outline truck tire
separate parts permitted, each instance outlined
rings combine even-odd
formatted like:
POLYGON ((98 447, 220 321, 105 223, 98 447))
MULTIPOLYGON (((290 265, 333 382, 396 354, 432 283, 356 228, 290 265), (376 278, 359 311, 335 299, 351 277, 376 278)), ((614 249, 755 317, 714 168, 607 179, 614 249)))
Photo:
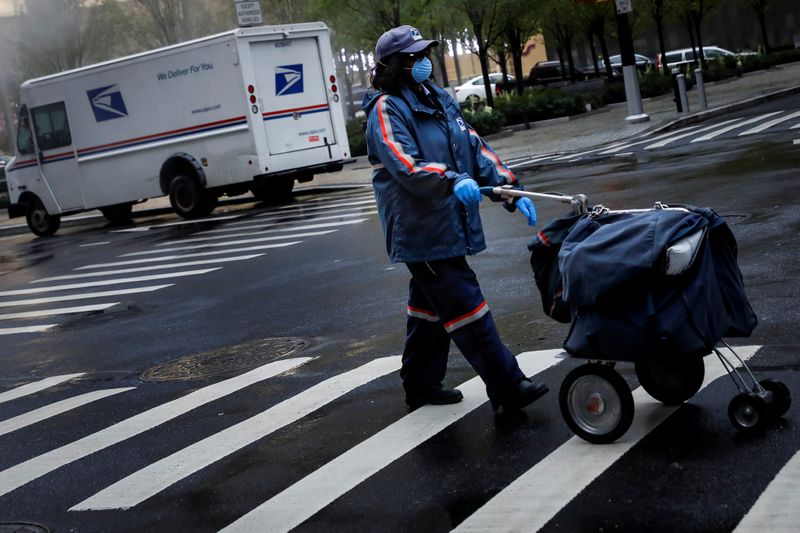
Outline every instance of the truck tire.
POLYGON ((217 196, 203 189, 197 180, 185 175, 177 175, 171 181, 169 187, 169 195, 170 203, 175 212, 180 216, 187 219, 196 218, 210 214, 216 206, 217 196))
POLYGON ((133 203, 123 203, 99 208, 105 218, 113 225, 121 225, 131 221, 133 203))
POLYGON ((60 226, 61 219, 60 215, 53 215, 49 214, 40 199, 38 197, 30 202, 26 214, 26 218, 27 224, 31 232, 38 236, 50 236, 56 233, 60 226))

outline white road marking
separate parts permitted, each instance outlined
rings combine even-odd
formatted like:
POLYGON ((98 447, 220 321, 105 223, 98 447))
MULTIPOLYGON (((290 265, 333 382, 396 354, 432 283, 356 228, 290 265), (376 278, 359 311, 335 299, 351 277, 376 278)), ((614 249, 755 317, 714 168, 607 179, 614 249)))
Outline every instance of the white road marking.
POLYGON ((310 209, 319 209, 321 208, 328 209, 358 205, 362 205, 376 202, 374 194, 364 194, 363 199, 355 198, 350 198, 341 201, 327 202, 322 205, 307 206, 301 203, 295 204, 290 204, 279 207, 275 210, 279 212, 292 211, 304 211, 310 209))
POLYGON ((202 269, 134 277, 95 281, 91 282, 50 286, 6 291, 0 291, 0 296, 14 296, 55 291, 81 289, 86 288, 119 284, 133 283, 172 278, 206 274, 220 269, 218 268, 210 268, 208 269, 202 269))
POLYGON ((626 144, 625 142, 618 142, 607 146, 586 151, 574 154, 571 154, 556 158, 554 161, 559 161, 566 160, 570 158, 579 157, 586 155, 595 153, 600 151, 622 146, 626 144))
POLYGON ((800 145, 800 139, 795 139, 793 142, 794 145, 800 145))
MULTIPOLYGON (((291 530, 342 495, 388 465, 474 410, 486 402, 485 385, 477 376, 458 387, 464 394, 463 402, 444 406, 423 406, 354 447, 246 514, 222 530, 229 533, 234 532, 268 531, 274 532, 291 530)), ((562 350, 547 350, 520 354, 517 358, 525 375, 540 373, 560 361, 556 356, 562 350)))
POLYGON ((505 165, 510 169, 516 168, 522 166, 537 162, 540 162, 549 159, 553 157, 558 154, 549 154, 551 155, 540 156, 526 159, 518 163, 510 164, 505 165))
POLYGON ((140 413, 88 436, 18 464, 0 472, 0 497, 52 471, 158 426, 201 406, 229 395, 251 385, 298 367, 312 358, 304 357, 272 362, 240 375, 202 388, 179 398, 140 413))
POLYGON ((174 284, 161 284, 163 285, 148 286, 129 289, 67 295, 52 297, 47 297, 23 300, 17 300, 6 302, 0 302, 0 308, 5 307, 12 307, 26 305, 31 305, 46 304, 55 302, 70 301, 91 298, 101 298, 110 297, 127 294, 132 294, 155 291, 172 286, 174 284))
POLYGON ((0 436, 17 430, 90 403, 119 393, 135 389, 135 387, 126 387, 122 388, 110 389, 95 391, 62 400, 40 408, 6 420, 0 421, 0 436))
POLYGON ((735 529, 733 533, 792 532, 797 532, 800 524, 800 451, 787 462, 761 494, 753 506, 743 518, 735 529))
POLYGON ((283 235, 239 240, 221 243, 212 243, 193 245, 172 247, 160 249, 130 253, 122 255, 121 257, 129 257, 162 253, 201 249, 215 247, 222 247, 262 242, 276 240, 291 239, 316 236, 324 235, 336 232, 337 230, 322 231, 283 235))
MULTIPOLYGON (((640 386, 633 393, 636 409, 635 419, 626 434, 613 444, 593 445, 576 436, 565 443, 514 481, 459 525, 454 531, 494 531, 500 523, 505 531, 537 531, 580 493, 587 486, 620 458, 641 439, 677 410, 680 406, 666 406, 652 399, 640 386)), ((714 354, 705 358, 706 367, 703 388, 714 380, 725 375, 726 371, 714 354)), ((737 353, 745 360, 749 359, 761 346, 737 347, 737 353)))
POLYGON ((239 218, 244 215, 238 214, 239 215, 220 216, 198 219, 184 220, 175 222, 151 225, 110 231, 110 233, 141 232, 144 232, 153 229, 157 229, 183 225, 218 221, 239 218))
POLYGON ((78 274, 72 274, 38 279, 30 282, 32 284, 44 282, 68 280, 71 279, 79 279, 92 277, 118 275, 158 270, 180 268, 247 260, 265 255, 263 254, 251 254, 249 255, 228 257, 185 262, 164 264, 132 268, 113 270, 86 272, 78 274))
MULTIPOLYGON (((377 210, 367 211, 363 211, 363 207, 351 212, 319 217, 315 216, 309 219, 307 215, 276 216, 275 220, 288 224, 296 220, 307 220, 315 222, 327 220, 336 220, 344 218, 348 218, 365 216, 377 214, 377 210)), ((265 222, 269 219, 260 219, 257 221, 265 223, 255 224, 249 223, 246 225, 241 222, 236 222, 227 224, 222 228, 197 232, 191 235, 200 235, 235 232, 244 229, 239 226, 245 226, 246 229, 269 228, 278 225, 273 222, 265 222)))
MULTIPOLYGON (((343 207, 345 207, 372 204, 376 203, 375 199, 350 202, 335 205, 331 205, 308 207, 303 207, 285 206, 285 209, 292 209, 306 213, 314 211, 327 210, 343 207)), ((255 217, 274 216, 276 212, 270 212, 257 215, 255 217)))
POLYGON ((613 155, 616 157, 625 157, 634 155, 634 152, 620 152, 622 153, 617 153, 613 155))
POLYGON ((2 393, 0 393, 0 403, 2 403, 13 400, 42 391, 60 384, 85 375, 85 373, 76 373, 72 374, 60 375, 50 377, 34 382, 23 385, 2 393))
POLYGON ((32 318, 58 315, 102 311, 119 304, 116 302, 113 303, 108 303, 65 308, 50 309, 35 311, 12 313, 4 314, 0 314, 0 320, 5 320, 27 318, 32 318))
POLYGON ((5 328, 0 328, 0 335, 24 334, 25 333, 38 333, 46 331, 58 325, 59 324, 42 324, 44 325, 30 326, 21 327, 5 328))
POLYGON ((248 419, 189 446, 128 476, 72 507, 70 511, 109 509, 117 508, 126 509, 133 507, 184 478, 218 461, 240 449, 298 420, 358 387, 386 374, 400 369, 400 356, 395 356, 373 360, 358 368, 331 378, 307 390, 248 419))
POLYGON ((655 143, 649 145, 644 147, 645 150, 652 150, 657 148, 661 148, 670 144, 675 141, 694 135, 698 133, 713 130, 719 127, 734 123, 738 124, 744 120, 740 118, 737 118, 728 120, 709 126, 704 127, 693 131, 679 133, 655 143))
POLYGON ((731 125, 712 132, 692 140, 691 143, 707 141, 717 137, 734 129, 757 122, 778 114, 782 113, 782 111, 777 111, 764 114, 744 121, 740 123, 731 125))
POLYGON ((84 244, 78 245, 81 247, 91 247, 95 246, 106 245, 111 243, 111 241, 100 241, 102 242, 97 242, 84 244))
POLYGON ((748 130, 738 134, 738 136, 742 136, 754 134, 759 133, 778 124, 795 118, 800 117, 800 111, 798 111, 787 115, 771 120, 757 126, 748 130))
POLYGON ((237 239, 243 237, 295 231, 303 231, 327 228, 336 228, 342 226, 352 225, 361 223, 367 220, 365 217, 360 219, 314 224, 310 224, 302 226, 293 226, 289 227, 277 226, 272 229, 257 231, 244 231, 245 228, 238 228, 239 232, 232 235, 216 235, 175 240, 162 243, 156 245, 157 247, 192 243, 226 239, 237 239))
MULTIPOLYGON (((669 137, 677 133, 673 131, 640 141, 629 143, 599 152, 599 155, 605 155, 614 154, 630 147, 639 145, 669 137)), ((694 130, 700 127, 699 125, 689 126, 691 127, 684 128, 680 131, 687 131, 694 130)))
POLYGON ((213 251, 197 253, 175 255, 171 255, 149 258, 97 264, 88 265, 75 268, 75 271, 131 265, 164 261, 178 260, 190 258, 214 256, 230 253, 235 253, 257 251, 286 247, 301 243, 303 241, 294 241, 292 242, 280 243, 213 251))

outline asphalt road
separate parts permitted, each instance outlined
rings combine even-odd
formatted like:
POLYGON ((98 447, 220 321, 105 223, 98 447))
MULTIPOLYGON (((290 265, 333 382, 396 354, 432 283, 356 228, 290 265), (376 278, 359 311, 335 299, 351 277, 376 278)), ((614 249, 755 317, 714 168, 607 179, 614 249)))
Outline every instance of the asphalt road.
MULTIPOLYGON (((614 445, 594 446, 572 436, 559 411, 558 387, 569 371, 582 363, 555 358, 569 327, 552 321, 542 311, 525 250, 534 233, 521 218, 485 201, 481 209, 490 249, 471 259, 503 338, 530 373, 538 373, 553 391, 522 413, 494 415, 479 384, 454 346, 447 386, 464 385, 465 402, 406 413, 397 371, 403 346, 407 272, 388 263, 369 188, 310 190, 284 208, 228 202, 207 221, 174 224, 180 220, 162 212, 138 218, 130 229, 107 227, 96 217, 67 223, 55 238, 42 239, 17 231, 0 232, 0 328, 46 328, 39 332, 0 335, 0 523, 34 522, 56 531, 231 530, 788 531, 797 521, 797 492, 773 496, 775 475, 796 480, 797 406, 761 436, 740 435, 726 418, 728 402, 737 393, 712 357, 706 358, 706 376, 715 378, 685 405, 672 409, 637 391, 635 426, 614 445), (763 518, 770 505, 778 502, 789 529, 763 518), (52 316, 29 316, 44 309, 63 309, 52 316)), ((591 203, 618 209, 648 207, 657 201, 712 207, 727 219, 739 243, 739 262, 759 325, 750 339, 729 339, 750 361, 758 379, 775 377, 797 391, 800 123, 795 117, 753 134, 738 135, 750 128, 800 110, 800 98, 789 98, 696 127, 694 134, 652 148, 653 138, 612 153, 559 154, 558 160, 511 162, 528 190, 586 194, 591 203), (691 141, 735 124, 776 113, 714 137, 691 141)), ((565 212, 564 205, 538 201, 539 220, 543 223, 565 212)), ((617 365, 630 386, 639 385, 631 365, 617 365)))

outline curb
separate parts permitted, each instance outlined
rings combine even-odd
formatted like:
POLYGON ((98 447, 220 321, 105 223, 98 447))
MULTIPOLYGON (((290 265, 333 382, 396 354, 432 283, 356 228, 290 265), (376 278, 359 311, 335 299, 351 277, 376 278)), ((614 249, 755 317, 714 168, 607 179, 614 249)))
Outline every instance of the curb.
POLYGON ((684 117, 679 118, 650 130, 650 133, 659 133, 669 131, 684 126, 704 121, 704 120, 726 114, 730 112, 754 106, 772 100, 793 94, 800 93, 800 85, 772 92, 728 104, 712 109, 700 112, 684 117))

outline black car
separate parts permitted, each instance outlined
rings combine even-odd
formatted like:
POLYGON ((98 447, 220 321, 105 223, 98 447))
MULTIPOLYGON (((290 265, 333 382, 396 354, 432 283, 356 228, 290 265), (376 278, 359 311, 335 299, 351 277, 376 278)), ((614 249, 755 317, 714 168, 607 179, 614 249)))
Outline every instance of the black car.
MULTIPOLYGON (((570 78, 568 64, 564 64, 562 70, 562 65, 560 61, 543 61, 535 63, 530 71, 527 83, 531 85, 565 84, 570 82, 570 78)), ((588 75, 583 69, 574 66, 576 81, 582 81, 587 79, 588 75)))

